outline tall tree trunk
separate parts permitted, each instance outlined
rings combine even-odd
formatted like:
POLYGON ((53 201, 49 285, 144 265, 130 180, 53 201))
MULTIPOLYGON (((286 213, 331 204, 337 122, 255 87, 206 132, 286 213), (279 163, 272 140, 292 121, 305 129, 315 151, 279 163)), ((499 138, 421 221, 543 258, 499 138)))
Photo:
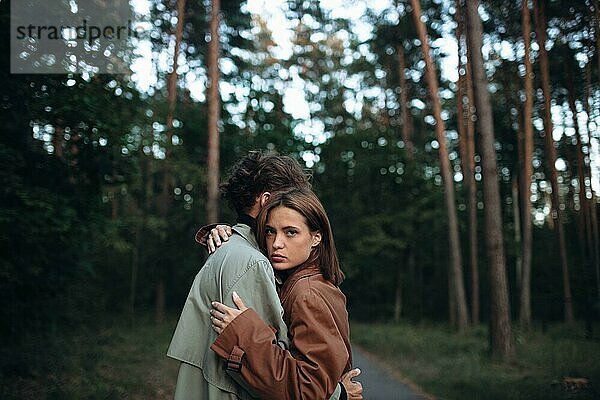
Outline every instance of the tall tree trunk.
POLYGON ((399 43, 396 47, 398 58, 398 64, 399 72, 398 70, 400 94, 400 102, 402 129, 402 137, 405 144, 406 152, 407 155, 410 160, 414 159, 415 148, 412 140, 413 130, 412 118, 408 102, 408 87, 405 74, 406 66, 404 49, 402 45, 399 43))
POLYGON ((469 259, 471 283, 471 320, 473 325, 477 325, 479 321, 480 308, 479 303, 479 281, 478 246, 477 223, 477 189, 474 174, 475 141, 474 137, 475 133, 474 126, 473 91, 471 65, 470 57, 468 55, 468 48, 462 40, 463 32, 466 34, 468 30, 467 24, 465 24, 464 11, 461 4, 461 0, 457 0, 456 5, 457 9, 456 13, 457 17, 457 38, 459 42, 460 54, 467 55, 467 62, 463 66, 465 73, 463 79, 463 94, 459 97, 463 99, 466 93, 466 108, 463 101, 461 105, 463 116, 462 121, 466 121, 466 129, 463 127, 464 134, 460 140, 464 147, 464 156, 462 153, 465 186, 467 190, 467 205, 469 225, 469 259))
POLYGON ((157 324, 163 324, 165 317, 165 286, 164 279, 160 278, 157 284, 155 296, 155 320, 157 324))
MULTIPOLYGON (((588 182, 584 182, 585 196, 587 197, 589 192, 588 210, 592 228, 592 235, 593 239, 592 248, 593 260, 596 279, 596 296, 600 299, 600 248, 595 194, 591 186, 591 161, 585 165, 586 174, 590 179, 588 188, 588 182)), ((592 88, 591 78, 592 72, 590 62, 585 67, 585 92, 583 104, 587 116, 588 150, 588 154, 591 148, 592 132, 591 126, 592 114, 590 105, 591 97, 591 86, 592 88)), ((598 32, 600 37, 600 31, 596 30, 598 32)), ((596 10, 600 11, 596 6, 596 10)), ((596 21, 600 21, 597 17, 596 21)))
POLYGON ((522 245, 521 249, 522 267, 520 294, 519 322, 522 329, 529 330, 531 326, 531 270, 532 248, 532 224, 531 185, 533 181, 533 154, 534 148, 533 127, 532 123, 534 98, 533 85, 533 68, 530 56, 531 40, 531 32, 530 13, 528 1, 523 1, 522 16, 522 25, 524 45, 524 62, 525 66, 524 87, 525 101, 523 107, 523 116, 522 123, 524 135, 524 145, 522 163, 521 195, 522 215, 522 245))
MULTIPOLYGON (((389 129, 390 125, 390 110, 388 106, 389 102, 389 98, 388 91, 384 89, 383 93, 384 99, 384 105, 381 109, 380 113, 381 117, 381 124, 384 129, 389 129)), ((391 75, 390 68, 386 68, 385 71, 386 72, 385 77, 381 78, 379 83, 380 87, 388 87, 387 81, 387 77, 391 75)))
POLYGON ((151 205, 150 204, 152 198, 151 194, 154 183, 153 180, 152 161, 150 157, 143 157, 142 172, 142 183, 140 203, 141 218, 136 227, 135 238, 135 246, 133 250, 133 255, 131 272, 129 307, 130 315, 133 317, 135 313, 135 307, 137 288, 137 280, 140 268, 143 263, 142 261, 144 252, 143 250, 144 242, 143 238, 146 232, 147 220, 151 205))
POLYGON ((463 274, 458 224, 453 183, 453 177, 447 149, 445 130, 445 125, 441 115, 441 105, 438 92, 438 85, 434 63, 431 57, 425 25, 421 19, 422 14, 419 0, 411 0, 414 20, 418 33, 426 66, 426 78, 431 96, 433 113, 436 121, 435 129, 437 139, 439 143, 439 154, 442 177, 444 185, 448 220, 450 256, 450 269, 449 273, 452 278, 451 293, 454 292, 456 303, 457 325, 460 332, 468 328, 468 314, 463 279, 463 274))
POLYGON ((568 101, 572 116, 572 121, 575 132, 575 147, 577 171, 579 190, 577 194, 580 210, 578 213, 579 218, 579 229, 586 234, 580 234, 580 241, 584 248, 584 256, 586 260, 586 264, 591 267, 593 256, 593 239, 591 221, 589 210, 591 209, 590 202, 586 195, 586 182, 587 178, 585 172, 585 165, 583 149, 577 116, 576 99, 574 84, 573 73, 567 66, 567 79, 568 101))
MULTIPOLYGON (((167 139, 165 145, 166 150, 163 171, 162 189, 159 198, 158 210, 161 217, 167 219, 171 209, 172 201, 172 189, 171 160, 172 148, 173 124, 177 98, 177 85, 178 77, 177 70, 178 60, 183 34, 183 30, 185 19, 185 6, 186 0, 177 0, 177 23, 175 33, 175 44, 172 65, 172 70, 169 75, 167 85, 167 90, 168 112, 166 122, 166 129, 167 139)), ((165 297, 164 271, 159 271, 156 292, 156 305, 155 316, 156 322, 160 324, 164 321, 165 297)))
POLYGON ((395 301, 394 306, 394 313, 393 320, 399 323, 402 312, 402 293, 403 279, 402 268, 398 267, 396 279, 395 301))
POLYGON ((468 184, 466 180, 469 162, 467 153, 468 151, 468 141, 466 129, 465 104, 465 88, 466 86, 464 69, 466 68, 462 61, 462 57, 464 53, 463 48, 463 17, 461 4, 461 0, 456 0, 456 14, 455 14, 457 26, 456 31, 456 38, 458 45, 458 76, 456 101, 457 105, 457 131, 459 139, 459 150, 461 162, 461 168, 464 174, 464 186, 468 191, 468 184))
POLYGON ((600 78, 600 3, 598 0, 594 0, 594 14, 595 16, 594 27, 596 43, 596 58, 598 70, 597 73, 600 78))
POLYGON ((552 207, 556 216, 556 223, 559 245, 562 272, 564 295, 564 317, 566 322, 570 323, 574 321, 568 264, 562 214, 560 207, 560 203, 558 179, 558 175, 555 165, 557 157, 553 137, 553 125, 551 113, 551 94, 549 68, 547 53, 545 48, 546 38, 545 15, 543 2, 539 0, 534 0, 536 33, 539 49, 539 58, 542 86, 544 97, 544 123, 545 139, 547 158, 547 163, 550 170, 552 191, 552 207))
POLYGON ((53 150, 56 157, 62 161, 64 161, 64 129, 62 120, 58 119, 54 127, 55 130, 53 136, 53 150))
MULTIPOLYGON (((143 231, 143 223, 137 222, 135 232, 134 234, 135 238, 133 250, 132 255, 130 284, 129 307, 129 312, 132 319, 135 314, 136 288, 137 290, 137 280, 140 262, 141 251, 143 231)), ((142 218, 146 218, 143 215, 142 218)))
POLYGON ((456 327, 460 325, 458 325, 457 301, 456 290, 455 286, 456 276, 454 271, 450 264, 448 272, 448 312, 449 322, 450 326, 456 327))
POLYGON ((110 201, 111 205, 111 219, 115 221, 118 217, 118 212, 119 208, 118 206, 119 201, 117 192, 118 192, 116 185, 111 185, 108 193, 108 197, 110 201))
POLYGON ((218 192, 219 178, 219 165, 220 161, 219 136, 220 103, 219 86, 219 63, 220 41, 219 35, 220 15, 220 0, 212 0, 210 27, 211 38, 209 43, 208 62, 209 85, 208 90, 208 153, 207 166, 208 172, 207 203, 206 207, 207 211, 207 223, 218 223, 219 190, 218 192))
POLYGON ((178 58, 180 50, 183 33, 183 29, 185 21, 185 8, 186 0, 177 0, 177 23, 175 33, 175 44, 173 58, 172 70, 168 77, 167 88, 168 116, 167 114, 166 124, 167 142, 166 146, 167 150, 167 155, 166 160, 168 163, 171 147, 171 142, 173 134, 173 124, 177 98, 177 86, 178 76, 177 72, 178 58))
POLYGON ((506 358, 512 355, 513 351, 510 312, 502 227, 502 213, 497 171, 494 130, 491 104, 487 86, 487 79, 481 50, 483 33, 482 25, 478 11, 479 1, 467 1, 468 45, 473 73, 474 95, 481 141, 482 170, 483 176, 484 211, 486 228, 485 242, 487 253, 489 276, 490 300, 490 340, 492 354, 499 357, 506 358))
POLYGON ((594 196, 592 193, 592 201, 589 203, 590 207, 590 213, 592 228, 593 241, 594 263, 596 279, 596 284, 597 296, 600 300, 600 250, 599 235, 597 213, 596 201, 594 196))
MULTIPOLYGON (((514 228, 514 237, 515 243, 519 249, 522 245, 521 224, 521 217, 519 203, 519 181, 516 174, 512 182, 511 193, 513 210, 514 228)), ((517 280, 517 286, 520 290, 522 284, 521 280, 522 276, 522 255, 520 251, 516 256, 515 268, 517 280)))

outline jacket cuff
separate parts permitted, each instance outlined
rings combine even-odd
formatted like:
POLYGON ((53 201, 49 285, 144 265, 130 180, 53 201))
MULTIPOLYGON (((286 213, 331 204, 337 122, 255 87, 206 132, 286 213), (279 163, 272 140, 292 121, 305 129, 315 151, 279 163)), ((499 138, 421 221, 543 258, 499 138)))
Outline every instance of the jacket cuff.
POLYGON ((339 400, 347 400, 347 394, 345 386, 340 382, 339 384, 341 389, 340 396, 339 395, 339 400))
POLYGON ((213 224, 205 225, 198 230, 195 235, 195 241, 199 244, 205 247, 207 246, 207 239, 208 235, 212 229, 217 227, 219 225, 225 225, 225 223, 215 223, 213 224))
POLYGON ((210 348, 221 358, 228 360, 233 352, 235 347, 239 348, 243 356, 244 341, 251 341, 249 342, 265 340, 267 335, 269 341, 275 340, 275 335, 270 327, 260 319, 259 315, 252 309, 248 308, 230 322, 228 326, 218 335, 215 341, 210 348))
POLYGON ((226 363, 226 369, 231 371, 240 372, 242 367, 242 359, 245 353, 241 348, 236 345, 231 352, 228 357, 226 363))

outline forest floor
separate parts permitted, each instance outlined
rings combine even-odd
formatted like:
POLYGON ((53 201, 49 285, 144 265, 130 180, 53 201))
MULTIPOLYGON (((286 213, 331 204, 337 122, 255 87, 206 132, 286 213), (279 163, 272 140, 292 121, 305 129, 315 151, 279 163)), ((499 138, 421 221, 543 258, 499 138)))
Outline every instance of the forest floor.
POLYGON ((515 330, 516 354, 513 360, 506 362, 495 362, 488 357, 487 327, 479 326, 462 335, 453 332, 447 327, 439 325, 379 324, 352 323, 351 340, 376 356, 393 371, 397 371, 431 395, 440 399, 483 399, 487 400, 532 399, 600 399, 600 342, 597 331, 595 339, 585 339, 583 329, 579 327, 570 328, 559 324, 549 327, 545 332, 535 331, 526 334, 515 330))
POLYGON ((176 318, 170 318, 164 323, 158 326, 148 317, 131 322, 126 319, 97 324, 100 328, 88 329, 79 328, 71 333, 54 338, 40 354, 39 344, 33 346, 30 350, 22 349, 14 373, 11 377, 4 373, 0 378, 0 398, 7 400, 38 400, 121 399, 144 400, 172 399, 177 375, 178 363, 165 356, 176 322, 176 318))
MULTIPOLYGON (((597 399, 600 384, 600 340, 585 340, 582 330, 556 325, 544 332, 536 331, 527 335, 516 331, 516 358, 508 363, 495 363, 487 357, 487 333, 484 327, 476 327, 462 336, 441 325, 375 324, 352 323, 352 339, 361 355, 356 361, 385 368, 393 380, 408 383, 408 390, 423 398, 454 399, 597 399), (566 377, 587 379, 578 381, 565 381, 566 377)), ((73 330, 69 334, 55 335, 53 340, 43 344, 38 343, 2 354, 2 368, 0 376, 0 398, 6 400, 145 399, 149 400, 172 399, 179 364, 165 355, 177 318, 172 317, 159 327, 149 318, 142 318, 132 322, 125 320, 97 323, 95 328, 73 330)), ((364 371, 361 379, 366 379, 369 371, 364 371)))

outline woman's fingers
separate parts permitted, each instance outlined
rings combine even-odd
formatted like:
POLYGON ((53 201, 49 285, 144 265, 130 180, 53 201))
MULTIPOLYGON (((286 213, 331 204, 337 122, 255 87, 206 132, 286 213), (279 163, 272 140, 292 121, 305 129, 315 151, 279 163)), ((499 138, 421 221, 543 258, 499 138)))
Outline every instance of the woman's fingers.
POLYGON ((234 309, 223 304, 217 301, 215 301, 211 303, 214 309, 224 314, 231 314, 231 311, 236 309, 234 309))
POLYGON ((220 334, 222 331, 223 330, 219 327, 213 324, 211 325, 213 330, 218 334, 220 334))
POLYGON ((361 370, 359 368, 355 368, 345 373, 342 377, 342 379, 346 379, 350 380, 361 374, 361 370))
POLYGON ((210 317, 212 326, 215 331, 219 334, 243 311, 247 309, 242 300, 235 291, 233 294, 233 299, 235 303, 240 309, 240 310, 233 308, 227 306, 217 301, 214 301, 210 304, 214 307, 210 311, 210 317))
POLYGON ((219 247, 221 244, 221 239, 219 235, 219 230, 216 228, 212 228, 214 229, 211 229, 209 236, 210 237, 212 238, 216 247, 219 247))
POLYGON ((363 390, 361 382, 351 380, 356 377, 361 373, 360 369, 356 368, 352 370, 345 373, 342 377, 341 382, 344 386, 346 390, 348 400, 362 400, 363 398, 362 394, 363 390))
POLYGON ((211 230, 211 234, 212 233, 214 237, 215 235, 220 239, 219 242, 219 246, 221 240, 224 242, 228 241, 230 236, 232 235, 232 230, 230 229, 232 228, 227 225, 217 225, 217 227, 211 230))
POLYGON ((211 254, 215 252, 217 248, 229 240, 229 238, 233 233, 231 227, 227 225, 217 225, 216 227, 211 229, 211 231, 207 234, 206 238, 206 242, 208 253, 211 254))
POLYGON ((225 325, 226 327, 226 323, 225 321, 212 316, 211 317, 211 323, 212 325, 220 328, 224 328, 225 325))
POLYGON ((237 315, 239 315, 240 311, 226 306, 224 304, 217 302, 213 302, 212 304, 214 308, 210 310, 210 316, 212 328, 219 334, 234 320, 237 315))
POLYGON ((234 291, 232 295, 233 301, 240 311, 243 311, 247 309, 240 296, 234 291))
POLYGON ((213 240, 211 236, 209 236, 206 241, 207 249, 209 254, 211 254, 215 252, 216 248, 215 248, 213 240))
POLYGON ((215 309, 211 309, 210 312, 211 316, 220 320, 224 320, 224 319, 226 316, 227 315, 215 309))

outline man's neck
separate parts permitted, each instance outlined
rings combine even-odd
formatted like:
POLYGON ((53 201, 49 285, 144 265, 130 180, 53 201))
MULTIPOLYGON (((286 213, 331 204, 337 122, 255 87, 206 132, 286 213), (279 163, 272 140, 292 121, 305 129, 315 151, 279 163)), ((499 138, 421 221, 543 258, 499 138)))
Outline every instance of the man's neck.
POLYGON ((245 224, 249 226, 254 233, 256 229, 256 220, 255 218, 248 214, 239 214, 237 218, 237 223, 245 224))

